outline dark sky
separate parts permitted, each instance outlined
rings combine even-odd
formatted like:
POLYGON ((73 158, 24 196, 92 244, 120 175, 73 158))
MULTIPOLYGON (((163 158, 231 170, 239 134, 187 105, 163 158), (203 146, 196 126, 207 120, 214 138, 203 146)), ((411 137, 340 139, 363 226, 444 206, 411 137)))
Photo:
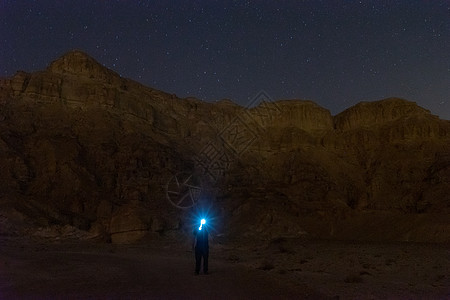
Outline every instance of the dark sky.
POLYGON ((11 76, 18 70, 32 71, 44 69, 50 62, 72 49, 80 49, 123 76, 182 97, 193 96, 208 101, 228 98, 244 106, 263 90, 274 99, 309 99, 328 109, 335 114, 361 101, 370 101, 395 96, 414 101, 443 118, 450 119, 450 0, 356 1, 348 0, 270 1, 150 1, 38 0, 0 0, 0 77, 11 76))

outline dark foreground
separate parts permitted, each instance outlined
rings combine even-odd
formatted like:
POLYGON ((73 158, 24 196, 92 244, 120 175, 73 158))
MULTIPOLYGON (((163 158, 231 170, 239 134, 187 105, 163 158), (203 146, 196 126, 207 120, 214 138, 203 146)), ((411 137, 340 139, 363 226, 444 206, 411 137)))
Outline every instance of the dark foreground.
POLYGON ((391 243, 387 244, 313 241, 280 239, 269 242, 243 246, 213 245, 210 257, 210 274, 195 276, 193 270, 193 255, 185 244, 160 242, 122 246, 81 241, 49 241, 2 237, 0 241, 0 299, 135 299, 139 298, 192 299, 270 299, 278 298, 315 299, 327 298, 342 299, 424 299, 450 299, 450 250, 448 245, 391 243))

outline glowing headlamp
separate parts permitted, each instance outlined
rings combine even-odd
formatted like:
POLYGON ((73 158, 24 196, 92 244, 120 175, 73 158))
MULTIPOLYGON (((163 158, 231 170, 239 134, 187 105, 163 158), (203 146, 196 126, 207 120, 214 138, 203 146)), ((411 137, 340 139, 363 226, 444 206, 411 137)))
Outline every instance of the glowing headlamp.
POLYGON ((206 220, 205 219, 201 219, 201 223, 199 227, 199 230, 202 230, 202 226, 206 223, 206 220))

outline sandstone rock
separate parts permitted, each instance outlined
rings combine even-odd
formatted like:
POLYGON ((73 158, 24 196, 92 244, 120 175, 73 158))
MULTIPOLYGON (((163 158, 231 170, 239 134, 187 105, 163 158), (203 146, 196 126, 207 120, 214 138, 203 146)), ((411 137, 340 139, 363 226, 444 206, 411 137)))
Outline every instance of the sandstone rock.
POLYGON ((292 100, 285 100, 269 103, 264 103, 252 110, 250 110, 252 114, 255 114, 259 116, 272 118, 271 126, 286 128, 293 127, 301 129, 308 132, 333 130, 333 119, 329 110, 321 107, 312 101, 292 100))
POLYGON ((111 241, 114 243, 128 243, 133 242, 140 239, 145 236, 148 232, 150 227, 151 221, 151 217, 146 215, 142 208, 135 203, 130 203, 119 208, 113 215, 111 219, 110 229, 111 241))
POLYGON ((92 58, 81 51, 74 50, 69 52, 63 56, 59 59, 51 63, 47 69, 50 73, 66 75, 75 75, 79 77, 86 77, 91 78, 105 82, 112 83, 111 81, 120 77, 118 74, 106 68, 92 58))
MULTIPOLYGON (((229 100, 207 103, 194 98, 181 99, 121 77, 80 51, 73 51, 54 62, 44 71, 30 74, 21 71, 11 78, 0 81, 0 199, 16 199, 14 209, 33 221, 36 226, 72 226, 117 243, 132 242, 147 235, 175 236, 173 232, 189 232, 187 215, 173 207, 166 199, 165 183, 177 172, 191 172, 203 165, 206 200, 222 223, 216 226, 235 236, 242 235, 267 238, 302 235, 331 238, 383 239, 382 226, 372 226, 401 219, 401 226, 388 238, 394 240, 425 240, 426 232, 439 241, 450 240, 450 234, 444 234, 448 224, 443 216, 439 225, 433 226, 431 217, 420 219, 420 215, 449 215, 450 211, 450 158, 450 121, 441 120, 416 104, 402 99, 389 99, 356 105, 333 117, 328 110, 310 101, 294 100, 262 102, 251 108, 243 108, 229 100)), ((7 206, 3 200, 0 204, 0 213, 7 206)))
POLYGON ((389 98, 383 100, 372 102, 362 102, 346 110, 335 117, 335 125, 337 130, 348 130, 357 127, 368 127, 382 124, 399 119, 403 117, 407 117, 418 114, 429 114, 429 111, 419 107, 416 103, 401 99, 395 98, 389 98))

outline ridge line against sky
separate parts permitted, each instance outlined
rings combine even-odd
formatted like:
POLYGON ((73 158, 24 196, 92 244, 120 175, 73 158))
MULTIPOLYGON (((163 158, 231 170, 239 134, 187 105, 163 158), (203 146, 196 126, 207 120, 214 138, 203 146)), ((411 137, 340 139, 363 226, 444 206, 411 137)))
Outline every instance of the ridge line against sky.
POLYGON ((304 99, 311 100, 330 110, 334 115, 361 101, 372 101, 390 97, 399 97, 412 101, 445 119, 450 120, 450 1, 350 1, 195 1, 54 1, 0 0, 0 77, 13 76, 17 70, 35 71, 44 69, 49 63, 72 49, 80 49, 122 76, 182 97, 195 97, 208 101, 229 98, 241 105, 246 105, 260 90, 264 90, 274 99, 304 99))

